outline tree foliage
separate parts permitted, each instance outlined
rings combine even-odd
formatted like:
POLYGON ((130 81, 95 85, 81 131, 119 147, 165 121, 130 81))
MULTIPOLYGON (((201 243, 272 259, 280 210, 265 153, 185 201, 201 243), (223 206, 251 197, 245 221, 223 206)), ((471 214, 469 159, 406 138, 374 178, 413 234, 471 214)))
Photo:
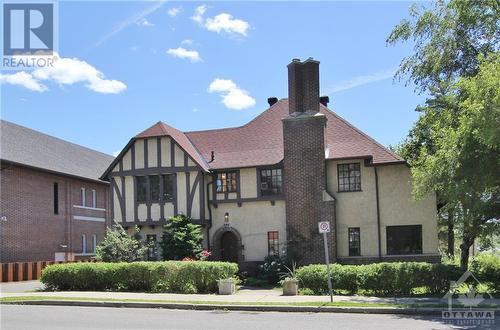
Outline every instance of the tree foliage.
POLYGON ((202 246, 203 236, 201 226, 196 224, 193 224, 191 219, 183 215, 179 215, 174 217, 170 217, 168 223, 164 226, 162 238, 160 245, 162 249, 162 255, 164 260, 181 260, 184 258, 191 258, 196 259, 201 253, 203 249, 202 246))
POLYGON ((106 231, 105 238, 96 248, 96 254, 97 260, 105 262, 130 262, 143 260, 148 248, 143 245, 138 237, 139 228, 135 227, 135 236, 130 236, 120 224, 116 223, 110 228, 108 227, 106 231))
POLYGON ((414 42, 414 50, 412 54, 402 60, 397 74, 400 78, 407 75, 412 82, 422 91, 426 91, 433 87, 438 87, 442 81, 455 81, 461 77, 473 76, 477 73, 479 64, 478 59, 480 55, 484 56, 498 50, 500 40, 499 17, 500 3, 496 0, 455 0, 449 1, 439 0, 430 8, 426 8, 426 5, 414 4, 410 7, 410 18, 402 20, 392 31, 387 40, 391 45, 401 42, 414 42))
POLYGON ((408 76, 408 81, 414 83, 420 91, 425 91, 429 96, 424 104, 416 109, 422 114, 398 150, 410 164, 414 178, 414 192, 417 198, 435 190, 443 207, 441 211, 452 230, 456 224, 462 236, 461 253, 461 266, 467 266, 469 248, 477 237, 493 233, 498 230, 499 202, 499 128, 500 118, 499 111, 500 71, 498 55, 500 36, 499 2, 490 0, 478 1, 453 0, 448 2, 438 1, 430 8, 414 5, 410 8, 410 19, 404 20, 394 28, 387 41, 390 45, 402 41, 415 41, 414 52, 402 60, 397 77, 408 76))

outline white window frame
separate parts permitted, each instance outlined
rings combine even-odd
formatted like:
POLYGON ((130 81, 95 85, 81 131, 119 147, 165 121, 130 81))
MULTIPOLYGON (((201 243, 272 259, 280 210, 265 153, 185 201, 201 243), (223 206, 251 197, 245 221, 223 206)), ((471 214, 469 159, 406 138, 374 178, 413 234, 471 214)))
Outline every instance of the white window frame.
POLYGON ((86 190, 83 186, 81 189, 80 200, 81 198, 81 206, 86 206, 86 190))
POLYGON ((97 194, 95 189, 92 189, 92 207, 95 208, 97 207, 97 194))
POLYGON ((81 239, 82 239, 81 246, 82 250, 82 254, 86 254, 87 249, 86 242, 87 244, 86 239, 86 234, 82 234, 81 239))
POLYGON ((96 253, 97 239, 96 234, 93 234, 92 237, 92 251, 94 255, 96 253))

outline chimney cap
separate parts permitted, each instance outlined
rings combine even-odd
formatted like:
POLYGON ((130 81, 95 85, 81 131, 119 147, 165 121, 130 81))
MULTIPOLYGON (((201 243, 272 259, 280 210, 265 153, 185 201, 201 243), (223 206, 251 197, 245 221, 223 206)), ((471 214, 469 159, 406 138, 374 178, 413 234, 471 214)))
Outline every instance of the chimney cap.
POLYGON ((320 102, 323 106, 327 107, 328 103, 330 102, 329 97, 330 96, 321 96, 320 98, 320 102))
POLYGON ((269 106, 272 106, 278 102, 278 98, 276 97, 270 97, 267 99, 269 106))

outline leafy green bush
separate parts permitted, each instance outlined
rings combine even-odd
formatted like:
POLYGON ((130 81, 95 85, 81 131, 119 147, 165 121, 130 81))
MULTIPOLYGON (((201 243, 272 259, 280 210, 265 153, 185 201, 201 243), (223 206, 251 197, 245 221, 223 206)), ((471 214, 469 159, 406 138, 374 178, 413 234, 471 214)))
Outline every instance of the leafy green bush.
POLYGON ((135 235, 131 237, 120 224, 116 223, 112 227, 106 229, 105 239, 96 247, 96 257, 98 261, 111 262, 129 262, 143 260, 147 251, 147 246, 144 246, 137 237, 139 229, 136 225, 135 230, 135 235))
MULTIPOLYGON (((436 294, 443 294, 448 290, 450 280, 457 280, 461 274, 459 268, 453 265, 432 264, 420 262, 401 262, 399 263, 377 263, 357 266, 336 264, 331 265, 332 287, 335 292, 348 292, 352 294, 364 292, 379 295, 391 295, 406 296, 411 294, 417 288, 425 288, 429 293, 436 294)), ((316 294, 325 294, 328 292, 327 279, 327 270, 325 265, 309 265, 298 269, 297 272, 301 287, 310 289, 316 294)))
POLYGON ((43 270, 41 281, 49 290, 98 291, 134 291, 153 292, 200 293, 217 292, 217 280, 233 276, 238 270, 237 264, 224 262, 207 262, 197 261, 191 262, 167 261, 165 262, 106 263, 74 263, 50 265, 43 270))
POLYGON ((491 253, 481 253, 472 259, 470 270, 483 284, 487 284, 490 288, 496 292, 500 292, 500 255, 491 253))
POLYGON ((202 228, 201 226, 193 223, 191 218, 183 215, 179 215, 174 217, 170 217, 166 225, 163 226, 163 234, 160 243, 162 250, 162 254, 163 260, 181 260, 184 258, 189 258, 196 259, 201 253, 203 249, 202 244, 203 239, 202 228))
POLYGON ((258 271, 258 278, 267 280, 268 284, 275 284, 279 282, 283 274, 287 272, 287 267, 291 269, 291 264, 286 256, 274 255, 266 256, 263 264, 259 266, 258 271))

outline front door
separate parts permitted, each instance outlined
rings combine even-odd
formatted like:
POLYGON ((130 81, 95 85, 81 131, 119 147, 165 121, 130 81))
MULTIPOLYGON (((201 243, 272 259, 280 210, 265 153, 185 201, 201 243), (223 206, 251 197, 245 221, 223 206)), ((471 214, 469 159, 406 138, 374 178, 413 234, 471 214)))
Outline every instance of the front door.
POLYGON ((222 261, 234 262, 237 263, 238 261, 238 255, 239 251, 238 240, 235 234, 231 232, 225 232, 221 238, 221 257, 222 261))

